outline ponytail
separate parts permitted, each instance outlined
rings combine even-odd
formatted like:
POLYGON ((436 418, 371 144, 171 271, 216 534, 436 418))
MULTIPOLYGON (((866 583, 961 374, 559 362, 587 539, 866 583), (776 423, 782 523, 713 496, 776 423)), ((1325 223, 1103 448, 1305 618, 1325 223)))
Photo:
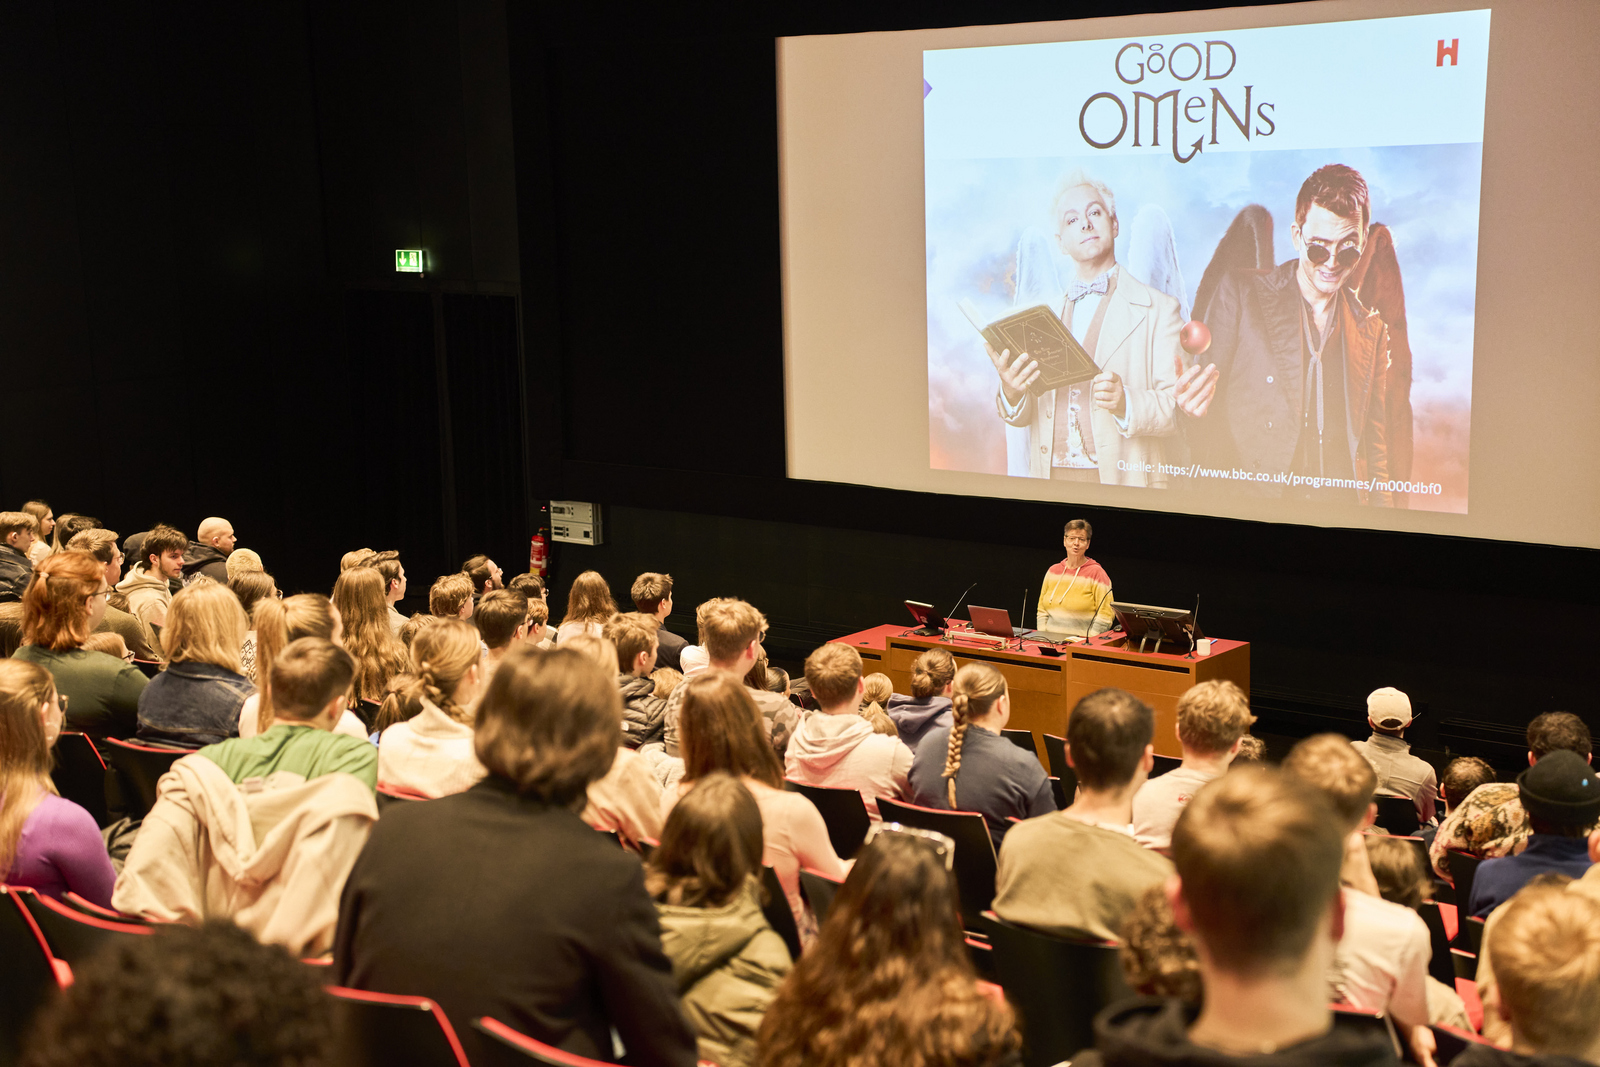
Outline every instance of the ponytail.
POLYGON ((413 640, 411 656, 416 668, 413 673, 395 678, 399 684, 385 698, 373 724, 379 734, 390 725, 407 720, 422 712, 424 699, 433 704, 455 721, 471 725, 474 717, 473 709, 456 703, 455 694, 468 671, 481 660, 481 644, 475 627, 459 620, 446 619, 417 633, 413 640))
POLYGON ((936 648, 928 650, 917 657, 913 664, 911 687, 913 697, 923 699, 937 695, 954 679, 956 672, 954 657, 947 649, 936 648))
POLYGON ((951 809, 958 810, 956 780, 959 773, 964 743, 971 719, 985 717, 1006 690, 1005 678, 994 668, 982 663, 969 663, 955 673, 952 700, 953 725, 949 737, 946 762, 942 777, 947 780, 948 799, 951 809))

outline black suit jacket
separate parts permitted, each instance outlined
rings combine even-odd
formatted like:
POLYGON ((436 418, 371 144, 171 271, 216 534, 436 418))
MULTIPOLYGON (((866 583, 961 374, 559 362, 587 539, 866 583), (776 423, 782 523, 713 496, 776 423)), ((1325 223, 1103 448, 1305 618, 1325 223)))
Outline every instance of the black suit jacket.
MULTIPOLYGON (((1204 315, 1213 342, 1200 361, 1216 363, 1220 376, 1216 396, 1205 417, 1183 419, 1193 459, 1202 466, 1269 474, 1290 470, 1303 422, 1304 349, 1300 291, 1295 276, 1298 259, 1264 272, 1236 271, 1225 275, 1204 315)), ((1344 339, 1346 403, 1351 432, 1351 465, 1357 479, 1387 480, 1386 423, 1386 385, 1388 362, 1388 332, 1380 316, 1362 306, 1352 291, 1343 293, 1340 327, 1344 339)), ((1194 479, 1188 485, 1213 490, 1227 486, 1278 497, 1287 487, 1275 482, 1234 482, 1194 479)), ((1358 493, 1361 503, 1389 504, 1390 492, 1358 493)))
POLYGON ((480 1037, 470 1022, 486 1014, 538 1039, 584 1057, 612 1059, 611 1026, 617 1028, 632 1064, 695 1067, 695 1038, 681 1011, 667 958, 661 950, 657 913, 644 888, 641 862, 567 810, 517 796, 507 782, 492 776, 464 793, 435 800, 391 805, 376 824, 344 887, 335 942, 334 975, 339 984, 372 991, 429 997, 441 1005, 460 1037, 470 1062, 476 1062, 480 1037))

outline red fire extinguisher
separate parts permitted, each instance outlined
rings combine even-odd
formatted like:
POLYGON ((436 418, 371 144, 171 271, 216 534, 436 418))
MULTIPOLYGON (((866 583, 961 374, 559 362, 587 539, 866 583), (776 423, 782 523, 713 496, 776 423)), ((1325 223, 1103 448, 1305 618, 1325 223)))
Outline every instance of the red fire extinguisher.
POLYGON ((539 531, 531 538, 529 566, 529 573, 544 577, 548 576, 548 552, 547 529, 542 526, 539 531))

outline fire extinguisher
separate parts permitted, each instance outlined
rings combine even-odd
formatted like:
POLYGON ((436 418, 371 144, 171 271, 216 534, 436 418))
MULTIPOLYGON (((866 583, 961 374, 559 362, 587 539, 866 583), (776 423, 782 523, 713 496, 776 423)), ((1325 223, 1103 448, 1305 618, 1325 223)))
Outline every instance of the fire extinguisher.
POLYGON ((529 573, 543 577, 548 576, 548 552, 547 529, 543 527, 531 539, 529 563, 529 573))

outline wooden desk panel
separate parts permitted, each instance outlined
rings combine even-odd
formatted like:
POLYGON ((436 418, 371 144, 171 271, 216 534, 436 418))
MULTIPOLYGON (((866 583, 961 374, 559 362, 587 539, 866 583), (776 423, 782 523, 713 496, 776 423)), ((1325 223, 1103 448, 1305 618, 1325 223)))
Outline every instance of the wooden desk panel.
MULTIPOLYGON (((1218 641, 1211 657, 1142 653, 1120 647, 1120 635, 1072 647, 1061 657, 1044 657, 1026 643, 1021 651, 990 649, 937 638, 901 637, 895 628, 880 628, 847 638, 852 645, 864 645, 877 638, 883 641, 881 656, 867 671, 881 670, 892 679, 896 693, 909 694, 914 659, 929 648, 943 648, 953 654, 958 666, 978 661, 996 667, 1006 679, 1012 702, 1011 727, 1064 736, 1072 707, 1085 695, 1104 687, 1122 688, 1149 704, 1155 713, 1154 749, 1163 756, 1182 757, 1175 730, 1177 702, 1182 693, 1200 681, 1231 679, 1249 695, 1249 645, 1243 642, 1218 641)), ((1048 766, 1041 749, 1041 762, 1048 766)))

